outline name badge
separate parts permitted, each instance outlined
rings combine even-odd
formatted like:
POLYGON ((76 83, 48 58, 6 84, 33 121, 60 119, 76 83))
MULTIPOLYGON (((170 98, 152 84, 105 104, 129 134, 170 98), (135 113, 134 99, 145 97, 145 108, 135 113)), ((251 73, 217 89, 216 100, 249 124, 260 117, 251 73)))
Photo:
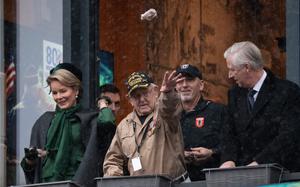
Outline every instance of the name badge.
POLYGON ((133 170, 135 171, 139 171, 138 170, 142 169, 141 160, 140 162, 140 157, 139 156, 132 159, 133 170))

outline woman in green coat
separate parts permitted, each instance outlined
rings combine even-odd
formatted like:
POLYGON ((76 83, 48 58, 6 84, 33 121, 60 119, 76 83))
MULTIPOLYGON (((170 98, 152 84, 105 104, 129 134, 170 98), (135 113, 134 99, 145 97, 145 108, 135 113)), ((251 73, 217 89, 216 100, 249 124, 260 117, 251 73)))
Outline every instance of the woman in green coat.
POLYGON ((32 129, 31 135, 30 148, 25 150, 25 156, 21 164, 25 174, 27 183, 35 183, 71 180, 82 186, 92 186, 94 177, 101 176, 98 171, 102 171, 102 162, 115 131, 114 116, 109 108, 104 103, 102 109, 94 112, 84 111, 79 103, 81 88, 82 75, 81 71, 71 64, 67 63, 61 63, 51 70, 47 82, 50 88, 53 98, 57 105, 55 112, 46 112, 37 120, 32 129))

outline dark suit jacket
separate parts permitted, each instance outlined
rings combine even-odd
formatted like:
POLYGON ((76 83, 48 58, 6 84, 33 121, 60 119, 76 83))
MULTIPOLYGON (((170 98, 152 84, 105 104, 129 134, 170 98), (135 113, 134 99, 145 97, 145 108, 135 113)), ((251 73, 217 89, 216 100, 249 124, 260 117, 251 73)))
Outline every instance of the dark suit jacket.
MULTIPOLYGON (((94 178, 103 175, 102 168, 104 157, 109 146, 115 131, 115 124, 97 124, 97 120, 98 112, 87 112, 81 111, 76 114, 80 120, 81 124, 81 139, 83 144, 85 148, 85 152, 80 165, 75 174, 73 179, 78 185, 83 186, 94 186, 93 181, 94 178)), ((32 129, 30 143, 30 147, 35 147, 43 149, 46 143, 47 132, 49 128, 55 113, 53 112, 46 112, 36 121, 32 129)), ((26 171, 25 169, 24 171, 27 183, 41 183, 42 160, 39 159, 36 166, 34 170, 26 171)))
POLYGON ((228 107, 230 116, 229 120, 224 129, 224 133, 222 150, 222 162, 231 160, 236 162, 237 165, 246 165, 254 161, 260 164, 269 163, 278 163, 292 171, 300 170, 299 159, 300 157, 299 152, 300 146, 299 142, 300 112, 300 90, 298 86, 290 81, 278 79, 269 71, 267 71, 267 76, 258 94, 253 110, 250 113, 247 104, 247 91, 249 90, 235 86, 229 92, 229 100, 228 107))

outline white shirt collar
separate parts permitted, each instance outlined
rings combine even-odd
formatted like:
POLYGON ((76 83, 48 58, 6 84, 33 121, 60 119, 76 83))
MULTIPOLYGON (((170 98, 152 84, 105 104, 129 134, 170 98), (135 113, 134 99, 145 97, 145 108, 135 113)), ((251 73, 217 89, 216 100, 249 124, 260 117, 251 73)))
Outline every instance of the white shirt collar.
POLYGON ((263 74, 259 80, 255 85, 253 88, 253 90, 257 91, 255 95, 254 96, 255 101, 256 100, 258 93, 260 90, 264 81, 266 78, 267 74, 265 70, 263 70, 263 74))

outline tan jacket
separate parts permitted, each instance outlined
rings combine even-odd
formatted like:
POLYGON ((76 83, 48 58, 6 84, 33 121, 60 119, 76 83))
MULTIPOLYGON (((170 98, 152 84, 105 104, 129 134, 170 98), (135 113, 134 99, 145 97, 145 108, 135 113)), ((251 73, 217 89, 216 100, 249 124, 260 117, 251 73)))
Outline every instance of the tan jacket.
POLYGON ((104 176, 123 176, 123 162, 128 160, 128 169, 131 176, 159 174, 174 178, 183 174, 186 170, 184 159, 183 139, 180 124, 180 114, 176 113, 176 109, 180 101, 176 92, 173 91, 168 93, 162 93, 159 98, 158 102, 156 106, 155 112, 149 115, 142 125, 135 112, 131 113, 121 121, 117 128, 116 132, 109 149, 106 155, 103 167, 104 171, 104 176), (144 131, 149 121, 153 117, 154 120, 149 124, 148 130, 143 143, 140 148, 140 157, 142 166, 142 170, 135 171, 134 172, 131 159, 138 156, 137 147, 134 136, 136 136, 137 144, 140 144, 144 131), (136 123, 136 130, 134 135, 133 124, 136 123))

